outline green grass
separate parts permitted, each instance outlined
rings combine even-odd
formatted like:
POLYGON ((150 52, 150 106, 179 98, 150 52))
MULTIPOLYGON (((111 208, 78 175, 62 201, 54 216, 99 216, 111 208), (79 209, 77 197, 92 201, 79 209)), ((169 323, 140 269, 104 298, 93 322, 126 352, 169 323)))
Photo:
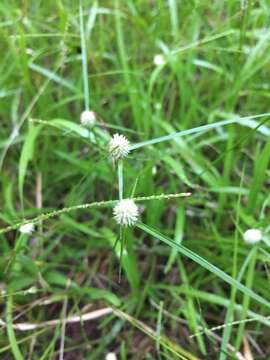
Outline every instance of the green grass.
POLYGON ((260 228, 269 238, 269 167, 270 141, 269 79, 270 41, 269 20, 270 6, 267 1, 194 1, 182 2, 174 0, 84 1, 3 1, 0 5, 1 60, 0 65, 1 128, 0 147, 1 188, 0 197, 0 289, 0 357, 4 359, 104 359, 107 353, 115 351, 118 359, 248 359, 247 343, 255 360, 269 358, 270 294, 269 290, 270 270, 269 240, 252 247, 244 243, 242 234, 249 228, 260 228), (120 229, 112 217, 112 208, 119 198, 134 197, 142 212, 136 227, 120 229), (123 134, 131 141, 131 153, 123 161, 113 164, 108 154, 107 143, 115 132, 123 134), (96 112, 97 124, 91 131, 80 124, 80 113, 87 108, 96 112), (106 312, 91 320, 70 322, 71 317, 101 310, 106 312), (34 222, 37 230, 30 236, 19 234, 19 226, 30 221, 34 222), (164 64, 154 66, 153 59, 156 54, 163 54, 164 64), (60 320, 51 326, 49 320, 60 320))

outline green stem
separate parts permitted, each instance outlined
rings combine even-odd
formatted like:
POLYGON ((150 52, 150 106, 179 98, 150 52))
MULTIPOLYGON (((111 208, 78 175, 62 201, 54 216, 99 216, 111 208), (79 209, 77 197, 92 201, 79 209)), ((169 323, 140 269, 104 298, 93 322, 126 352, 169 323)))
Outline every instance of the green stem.
MULTIPOLYGON (((59 210, 55 210, 47 213, 44 213, 31 219, 25 221, 21 221, 7 227, 0 229, 0 234, 6 233, 10 231, 18 229, 22 225, 29 223, 35 224, 60 215, 64 213, 68 213, 73 211, 97 207, 109 207, 115 205, 119 200, 107 200, 109 201, 104 201, 88 203, 63 208, 59 210)), ((192 194, 190 193, 179 193, 175 194, 166 194, 154 195, 143 197, 139 197, 132 199, 138 202, 142 201, 161 200, 165 199, 167 200, 175 198, 188 197, 192 194)))
MULTIPOLYGON (((235 343, 235 347, 238 351, 242 342, 245 326, 245 321, 247 317, 248 309, 249 309, 250 297, 244 293, 242 309, 241 313, 240 320, 241 321, 239 325, 237 336, 235 343)), ((246 285, 248 288, 252 288, 253 281, 254 277, 254 273, 256 264, 257 251, 257 247, 256 246, 250 251, 253 251, 253 253, 248 267, 246 281, 246 285)))
POLYGON ((118 178, 119 194, 119 200, 122 200, 123 198, 123 162, 124 161, 120 160, 118 162, 118 178))
POLYGON ((15 334, 13 327, 12 314, 13 303, 13 299, 12 295, 9 295, 7 299, 6 308, 6 314, 7 332, 8 336, 12 352, 16 360, 23 360, 24 358, 18 346, 15 334))
POLYGON ((89 93, 88 74, 87 59, 86 42, 84 28, 83 19, 83 15, 82 0, 80 0, 79 15, 80 13, 80 31, 82 59, 82 69, 83 81, 84 93, 85 109, 88 110, 89 108, 89 93))

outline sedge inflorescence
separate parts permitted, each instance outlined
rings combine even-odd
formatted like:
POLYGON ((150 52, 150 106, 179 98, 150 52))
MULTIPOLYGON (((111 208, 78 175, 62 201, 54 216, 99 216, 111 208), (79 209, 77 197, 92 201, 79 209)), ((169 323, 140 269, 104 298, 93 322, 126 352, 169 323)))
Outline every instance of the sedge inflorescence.
POLYGON ((33 223, 27 223, 22 225, 21 225, 19 229, 19 231, 23 234, 31 234, 33 231, 34 233, 35 227, 33 223))
POLYGON ((115 133, 109 142, 108 147, 109 152, 113 160, 117 160, 121 159, 125 157, 129 154, 130 150, 130 143, 129 141, 124 135, 115 133))
POLYGON ((137 222, 139 215, 139 211, 138 207, 132 199, 122 199, 117 203, 113 209, 113 213, 115 221, 120 225, 128 227, 133 225, 137 222))
POLYGON ((89 110, 85 110, 81 113, 80 117, 80 121, 83 126, 89 127, 93 127, 95 125, 96 121, 96 115, 94 111, 89 110))
POLYGON ((156 55, 155 55, 153 60, 154 64, 154 65, 159 66, 161 66, 165 64, 165 60, 163 55, 162 54, 158 54, 156 55))
POLYGON ((247 229, 243 235, 243 240, 248 244, 254 244, 260 242, 262 239, 263 238, 262 231, 258 229, 247 229))
POLYGON ((113 352, 109 352, 106 356, 105 360, 117 360, 116 354, 113 352))

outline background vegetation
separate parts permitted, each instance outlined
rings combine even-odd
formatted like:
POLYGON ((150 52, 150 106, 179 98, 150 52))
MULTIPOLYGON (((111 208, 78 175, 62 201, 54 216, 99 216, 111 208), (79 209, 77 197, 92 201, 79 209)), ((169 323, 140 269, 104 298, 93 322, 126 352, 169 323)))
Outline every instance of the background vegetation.
POLYGON ((267 0, 253 1, 244 0, 182 1, 171 0, 83 1, 85 40, 80 27, 79 5, 77 1, 2 0, 0 5, 1 57, 0 61, 1 173, 1 228, 65 207, 118 198, 117 170, 108 156, 105 144, 110 135, 119 132, 135 143, 212 123, 212 128, 133 151, 124 163, 124 196, 146 196, 186 192, 193 193, 189 198, 163 199, 140 202, 142 225, 125 231, 125 245, 122 256, 122 274, 119 282, 120 243, 113 247, 119 234, 110 206, 81 209, 60 214, 37 224, 35 232, 30 236, 21 235, 15 228, 0 235, 1 316, 0 359, 104 359, 107 353, 114 351, 119 359, 265 359, 269 357, 269 257, 267 244, 263 242, 252 248, 243 242, 242 233, 249 228, 260 228, 267 234, 269 223, 269 170, 270 142, 269 137, 270 57, 269 4, 267 0), (80 113, 84 110, 87 99, 97 116, 96 143, 89 131, 80 125, 80 113), (68 323, 67 317, 92 313, 100 309, 106 313, 91 320, 68 323), (86 59, 89 75, 82 71, 81 41, 87 43, 86 59), (184 255, 180 243, 200 257, 194 261, 184 255), (163 54, 165 63, 157 66, 152 62, 156 54, 163 54), (241 282, 243 286, 224 277, 222 271, 241 282), (232 119, 232 125, 220 126, 217 122, 232 119), (88 78, 90 91, 88 97, 83 84, 88 78), (39 327, 35 325, 56 319, 60 321, 39 327), (208 260, 208 270, 199 262, 208 260), (16 323, 25 323, 21 329, 16 328, 16 323), (25 324, 35 324, 28 331, 25 324))

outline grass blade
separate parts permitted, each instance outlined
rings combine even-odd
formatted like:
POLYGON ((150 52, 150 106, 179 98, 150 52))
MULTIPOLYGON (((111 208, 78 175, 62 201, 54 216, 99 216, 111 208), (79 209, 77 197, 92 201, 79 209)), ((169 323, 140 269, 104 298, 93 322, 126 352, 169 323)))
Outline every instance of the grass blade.
POLYGON ((13 327, 12 320, 12 313, 13 303, 13 299, 11 295, 9 295, 7 299, 6 310, 6 314, 7 332, 10 343, 11 348, 13 355, 16 360, 23 360, 24 358, 18 346, 16 338, 13 327))
MULTIPOLYGON (((221 126, 225 126, 227 125, 239 123, 239 124, 244 125, 245 124, 241 121, 245 119, 245 117, 241 118, 238 117, 226 120, 225 120, 211 124, 208 124, 197 127, 194 128, 181 131, 167 135, 153 139, 145 141, 135 144, 131 146, 131 150, 133 150, 146 146, 152 145, 163 142, 175 139, 175 138, 193 134, 198 133, 205 132, 210 130, 215 129, 221 126)), ((253 116, 248 116, 247 119, 268 116, 270 115, 270 113, 263 113, 265 114, 261 114, 253 116)))
POLYGON ((234 286, 243 293, 266 307, 270 308, 270 302, 269 302, 259 295, 252 290, 248 288, 241 283, 237 280, 226 273, 197 254, 182 245, 175 243, 174 241, 160 233, 156 230, 144 224, 140 223, 137 226, 137 227, 156 238, 165 243, 173 248, 177 249, 179 253, 183 254, 220 278, 230 285, 234 286))
POLYGON ((39 65, 34 63, 30 63, 29 66, 30 69, 39 73, 47 78, 51 81, 53 81, 66 88, 76 93, 78 92, 77 88, 70 82, 62 78, 54 72, 43 67, 39 65))
POLYGON ((256 161, 255 166, 252 184, 251 183, 249 198, 248 202, 247 209, 249 213, 253 213, 257 208, 256 206, 258 195, 260 192, 262 188, 267 174, 267 170, 269 162, 270 156, 270 141, 268 141, 262 151, 258 156, 256 161))
POLYGON ((19 177, 18 175, 19 181, 18 179, 19 185, 19 193, 21 204, 23 204, 23 194, 24 182, 27 170, 27 167, 29 162, 32 158, 35 144, 35 141, 41 128, 40 126, 31 126, 26 137, 21 153, 21 154, 19 162, 19 177))

